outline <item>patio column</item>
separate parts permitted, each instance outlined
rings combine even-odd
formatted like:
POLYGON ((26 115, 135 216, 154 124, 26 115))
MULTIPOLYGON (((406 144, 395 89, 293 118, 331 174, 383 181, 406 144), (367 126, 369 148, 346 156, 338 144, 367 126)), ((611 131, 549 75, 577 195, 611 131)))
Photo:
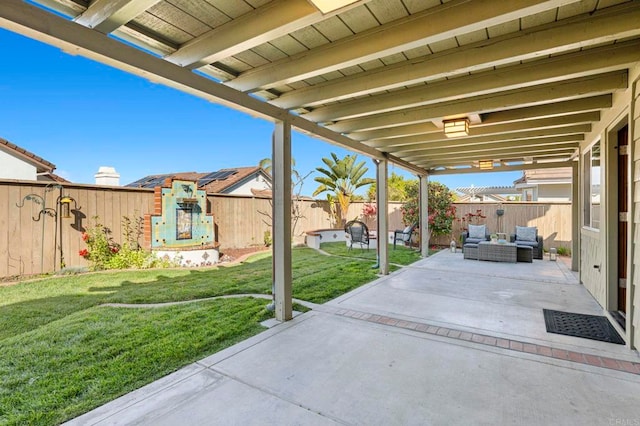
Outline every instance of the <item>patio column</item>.
POLYGON ((579 271, 580 259, 580 208, 581 204, 579 194, 580 196, 579 183, 579 162, 575 162, 572 166, 572 243, 571 247, 572 257, 572 262, 571 269, 574 271, 579 271))
POLYGON ((428 175, 421 175, 419 178, 419 223, 420 235, 421 257, 428 257, 429 253, 429 240, 428 217, 428 175))
POLYGON ((387 179, 388 169, 388 160, 376 160, 377 168, 376 178, 377 180, 376 188, 377 192, 376 196, 377 208, 377 244, 378 262, 380 270, 380 274, 385 275, 389 274, 388 249, 388 197, 387 179))
POLYGON ((276 320, 285 321, 292 319, 292 252, 291 229, 291 124, 286 121, 276 121, 274 129, 272 151, 272 172, 273 202, 272 213, 273 235, 273 282, 276 320))

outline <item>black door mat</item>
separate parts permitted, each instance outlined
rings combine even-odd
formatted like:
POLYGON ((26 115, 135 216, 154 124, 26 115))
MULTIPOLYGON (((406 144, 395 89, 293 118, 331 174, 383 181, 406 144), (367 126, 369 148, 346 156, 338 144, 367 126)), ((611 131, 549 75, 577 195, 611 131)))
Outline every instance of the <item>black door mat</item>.
POLYGON ((607 318, 603 316, 590 315, 558 311, 543 309, 547 332, 601 341, 618 344, 626 344, 615 329, 609 322, 607 318))

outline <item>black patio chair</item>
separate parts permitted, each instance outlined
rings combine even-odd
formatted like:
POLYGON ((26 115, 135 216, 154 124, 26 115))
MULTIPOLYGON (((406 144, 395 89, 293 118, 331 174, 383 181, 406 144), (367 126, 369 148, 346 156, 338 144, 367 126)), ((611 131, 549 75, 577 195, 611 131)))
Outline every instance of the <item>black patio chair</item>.
POLYGON ((417 223, 415 223, 409 226, 408 226, 402 230, 395 230, 394 232, 393 247, 395 251, 396 246, 396 242, 399 241, 403 242, 406 246, 408 243, 410 247, 411 243, 411 238, 417 227, 417 223))
POLYGON ((367 226, 362 222, 355 220, 353 220, 348 222, 345 226, 345 232, 349 235, 350 239, 350 243, 349 250, 352 249, 354 244, 359 244, 361 249, 367 248, 368 251, 369 247, 369 232, 367 226))

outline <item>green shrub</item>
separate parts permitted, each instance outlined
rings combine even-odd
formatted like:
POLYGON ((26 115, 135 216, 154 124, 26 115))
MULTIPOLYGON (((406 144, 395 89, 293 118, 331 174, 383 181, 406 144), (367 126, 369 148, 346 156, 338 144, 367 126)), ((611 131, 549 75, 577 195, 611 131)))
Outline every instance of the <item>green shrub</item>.
POLYGON ((80 250, 79 255, 89 260, 91 270, 120 269, 140 269, 177 266, 175 262, 155 257, 151 252, 142 249, 138 240, 141 234, 142 218, 132 220, 125 216, 123 220, 123 233, 125 240, 121 246, 112 239, 112 231, 98 221, 98 217, 94 217, 95 225, 89 228, 81 236, 87 245, 86 249, 80 250))

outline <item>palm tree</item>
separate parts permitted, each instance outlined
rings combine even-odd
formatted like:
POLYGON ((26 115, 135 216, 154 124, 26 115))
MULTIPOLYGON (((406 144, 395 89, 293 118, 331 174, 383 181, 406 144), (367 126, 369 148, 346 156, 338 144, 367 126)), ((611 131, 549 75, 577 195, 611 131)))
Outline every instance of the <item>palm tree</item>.
MULTIPOLYGON (((264 158, 260 160, 258 166, 270 175, 272 175, 272 158, 264 158)), ((294 158, 291 158, 292 174, 292 182, 299 181, 301 177, 299 173, 295 168, 296 163, 294 158)))
POLYGON ((320 184, 313 194, 314 197, 324 192, 329 192, 328 199, 334 198, 339 204, 340 222, 344 225, 348 213, 348 209, 354 195, 355 190, 361 187, 375 183, 375 179, 362 177, 369 170, 365 166, 365 161, 356 162, 357 158, 356 154, 346 156, 340 160, 335 153, 331 153, 331 158, 322 158, 322 160, 329 169, 319 167, 315 169, 324 176, 316 177, 314 180, 320 184))

